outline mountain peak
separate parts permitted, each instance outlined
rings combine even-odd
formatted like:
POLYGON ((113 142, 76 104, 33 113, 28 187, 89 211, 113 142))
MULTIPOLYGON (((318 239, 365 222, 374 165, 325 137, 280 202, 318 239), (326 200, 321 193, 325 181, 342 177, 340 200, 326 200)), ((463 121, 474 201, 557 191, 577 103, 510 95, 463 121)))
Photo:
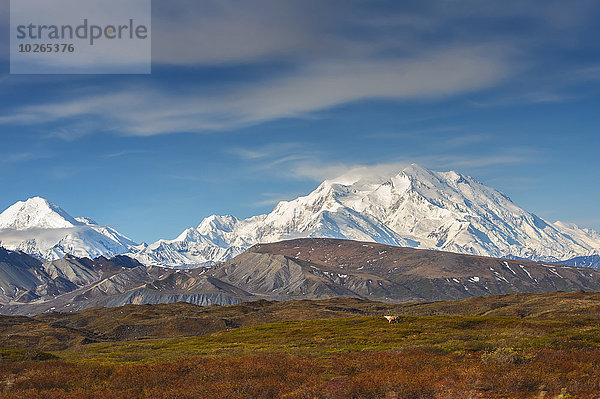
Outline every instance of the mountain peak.
POLYGON ((417 163, 413 163, 403 169, 404 172, 409 173, 425 173, 430 174, 433 172, 417 163))
POLYGON ((61 208, 45 199, 38 196, 14 204, 0 214, 0 243, 9 250, 20 250, 44 260, 53 260, 69 254, 79 257, 93 258, 102 255, 112 256, 127 252, 137 244, 108 226, 99 225, 89 218, 74 218, 61 208))
POLYGON ((220 216, 216 215, 211 215, 202 220, 202 221, 196 228, 200 234, 207 234, 207 232, 215 228, 221 229, 222 230, 231 231, 233 225, 239 221, 236 217, 229 215, 220 216))
POLYGON ((418 181, 422 183, 440 180, 440 177, 445 180, 444 176, 453 173, 459 175, 455 172, 439 172, 433 171, 422 166, 417 164, 413 164, 403 169, 399 174, 407 177, 413 181, 418 181))
MULTIPOLYGON (((397 176, 404 176, 412 180, 418 180, 435 178, 437 173, 416 163, 405 166, 391 165, 379 167, 359 167, 351 169, 342 175, 332 179, 325 180, 321 185, 329 186, 333 185, 352 186, 365 186, 383 184, 397 176)), ((447 172, 460 176, 457 172, 447 172)))
POLYGON ((469 176, 452 171, 433 171, 417 164, 403 165, 389 164, 384 166, 353 168, 343 175, 323 182, 313 192, 293 200, 280 202, 271 213, 246 219, 212 216, 205 219, 198 227, 183 235, 187 240, 163 241, 160 250, 150 246, 142 255, 156 263, 168 261, 169 265, 181 266, 181 262, 191 265, 208 264, 222 261, 250 245, 306 237, 342 238, 487 256, 521 258, 548 261, 565 260, 600 249, 600 238, 597 233, 561 224, 551 225, 513 203, 507 196, 469 176))
POLYGON ((371 167, 372 166, 364 166, 353 168, 338 177, 326 180, 323 184, 333 185, 337 184, 347 186, 377 184, 381 184, 392 177, 400 174, 404 171, 407 171, 407 174, 417 174, 417 171, 421 171, 418 173, 432 173, 429 170, 417 164, 414 163, 404 167, 397 164, 371 167))
POLYGON ((5 229, 24 230, 36 228, 69 228, 81 224, 60 207, 39 196, 35 196, 24 201, 18 201, 0 214, 0 229, 5 229))

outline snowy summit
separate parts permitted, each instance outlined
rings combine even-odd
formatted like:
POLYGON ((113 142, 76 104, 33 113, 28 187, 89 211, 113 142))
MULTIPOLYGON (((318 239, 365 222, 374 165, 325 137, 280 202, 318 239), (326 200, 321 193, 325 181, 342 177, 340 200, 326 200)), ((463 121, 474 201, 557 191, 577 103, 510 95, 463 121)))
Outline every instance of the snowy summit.
POLYGON ((19 250, 44 260, 54 260, 70 254, 80 257, 94 258, 102 255, 113 256, 131 251, 137 244, 131 240, 110 227, 100 225, 89 218, 74 218, 58 206, 40 197, 36 197, 15 203, 0 214, 0 246, 10 250, 19 250))
POLYGON ((514 204, 505 194, 484 185, 471 177, 454 172, 436 172, 414 164, 392 176, 384 177, 365 175, 355 172, 322 183, 309 195, 290 201, 280 202, 271 213, 241 220, 233 216, 211 216, 203 220, 197 227, 188 229, 173 240, 159 240, 134 256, 143 263, 176 266, 192 266, 212 264, 229 259, 254 244, 306 237, 342 238, 486 256, 523 258, 540 261, 558 261, 597 253, 600 248, 600 236, 594 231, 563 223, 550 223, 514 204))

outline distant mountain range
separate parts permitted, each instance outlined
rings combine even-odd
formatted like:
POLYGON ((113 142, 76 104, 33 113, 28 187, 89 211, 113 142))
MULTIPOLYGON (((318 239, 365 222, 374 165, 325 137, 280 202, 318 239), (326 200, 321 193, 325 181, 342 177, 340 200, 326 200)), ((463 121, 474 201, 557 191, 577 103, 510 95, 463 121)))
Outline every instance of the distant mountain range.
MULTIPOLYGON (((439 250, 486 256, 525 259, 550 262, 564 261, 577 257, 591 257, 600 251, 600 235, 592 230, 561 222, 550 223, 514 204, 506 195, 482 184, 473 178, 453 172, 435 172, 413 164, 396 175, 386 178, 378 178, 356 175, 325 181, 309 195, 290 201, 281 201, 271 213, 240 220, 233 216, 209 216, 196 227, 187 229, 174 240, 160 240, 134 255, 141 263, 174 266, 189 266, 208 265, 230 259, 252 245, 304 237, 321 237, 371 241, 390 245, 439 250)), ((590 260, 590 265, 599 265, 590 260)))
POLYGON ((238 303, 252 298, 251 294, 205 275, 205 270, 198 269, 181 272, 177 270, 143 265, 131 258, 122 255, 109 259, 101 257, 95 259, 79 258, 69 255, 61 259, 52 261, 41 261, 21 252, 8 251, 0 248, 0 314, 35 314, 53 311, 69 312, 94 306, 104 306, 109 307, 131 304, 187 302, 202 305, 238 303))
POLYGON ((120 256, 110 259, 100 257, 93 260, 68 256, 58 260, 42 262, 23 253, 0 249, 0 313, 29 315, 54 311, 71 312, 95 306, 113 307, 129 304, 148 304, 186 302, 201 305, 225 305, 262 299, 283 301, 294 299, 321 299, 337 297, 358 298, 392 302, 445 300, 506 293, 568 291, 600 291, 600 270, 586 267, 577 267, 484 257, 439 251, 413 249, 374 243, 332 239, 297 239, 276 243, 255 245, 241 255, 213 267, 182 270, 143 265, 127 256, 120 256))
POLYGON ((36 197, 23 201, 19 201, 0 214, 0 246, 12 250, 22 251, 39 259, 48 260, 60 259, 68 254, 79 257, 94 258, 103 255, 111 257, 135 250, 137 244, 111 227, 100 225, 88 217, 74 218, 58 206, 40 197, 36 197))
POLYGON ((99 225, 88 218, 73 218, 60 208, 41 198, 34 198, 14 204, 0 215, 0 245, 8 249, 22 251, 44 260, 53 260, 69 254, 81 257, 112 256, 125 253, 146 265, 188 268, 212 265, 229 260, 255 244, 307 237, 337 238, 375 242, 397 246, 448 251, 457 253, 548 262, 559 262, 596 267, 600 267, 600 235, 592 230, 561 222, 551 223, 517 206, 504 194, 484 185, 471 177, 452 172, 436 172, 412 164, 396 175, 384 178, 358 175, 348 175, 324 182, 309 195, 290 201, 281 201, 271 213, 241 220, 233 216, 209 216, 196 227, 189 228, 172 240, 160 240, 149 245, 139 245, 110 227, 99 225))

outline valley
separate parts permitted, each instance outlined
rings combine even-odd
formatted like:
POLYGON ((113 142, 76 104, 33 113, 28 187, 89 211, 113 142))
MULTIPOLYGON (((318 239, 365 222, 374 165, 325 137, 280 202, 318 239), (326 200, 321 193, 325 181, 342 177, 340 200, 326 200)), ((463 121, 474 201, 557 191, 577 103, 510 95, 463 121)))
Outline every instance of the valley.
POLYGON ((6 398, 46 397, 85 398, 116 397, 170 397, 209 398, 214 396, 267 398, 278 397, 305 398, 381 397, 426 398, 476 397, 485 398, 517 397, 521 398, 560 397, 595 398, 600 382, 600 343, 597 332, 600 328, 600 293, 568 292, 543 294, 513 294, 428 303, 390 304, 350 298, 313 301, 305 300, 282 302, 257 301, 235 305, 201 307, 189 304, 139 305, 111 308, 93 308, 69 314, 51 313, 33 317, 1 316, 0 385, 6 398), (398 314, 398 323, 388 324, 382 314, 398 314))

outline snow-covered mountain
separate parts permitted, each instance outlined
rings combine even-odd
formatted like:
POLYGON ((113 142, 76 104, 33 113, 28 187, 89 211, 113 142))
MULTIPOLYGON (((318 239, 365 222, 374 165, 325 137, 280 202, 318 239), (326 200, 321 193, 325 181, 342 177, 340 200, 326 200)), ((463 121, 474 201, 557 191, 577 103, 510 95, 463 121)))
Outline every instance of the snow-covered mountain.
POLYGON ((43 260, 55 260, 69 254, 79 257, 95 258, 101 255, 113 256, 132 251, 137 244, 131 240, 110 227, 101 225, 88 218, 74 218, 58 206, 40 197, 36 197, 23 201, 19 201, 0 214, 0 246, 10 250, 19 250, 43 260))
POLYGON ((433 172, 417 165, 411 165, 392 177, 376 177, 354 173, 323 182, 310 194, 291 201, 281 201, 271 213, 241 220, 233 216, 209 216, 197 226, 186 230, 173 240, 160 240, 150 245, 139 245, 110 227, 100 225, 88 218, 74 218, 59 207, 39 197, 16 203, 0 214, 0 246, 13 250, 19 250, 45 260, 54 260, 69 254, 79 257, 113 256, 126 253, 145 264, 187 268, 213 264, 233 258, 254 244, 309 237, 342 238, 394 245, 497 257, 520 258, 541 261, 563 261, 571 259, 596 259, 600 251, 600 235, 594 231, 563 222, 550 223, 516 205, 505 195, 469 177, 453 172, 433 172))
POLYGON ((543 261, 558 261, 596 254, 600 251, 600 235, 594 231, 561 222, 551 223, 517 206, 504 194, 486 186, 472 178, 453 172, 435 172, 413 164, 394 176, 384 178, 353 174, 324 182, 309 195, 290 201, 281 201, 271 213, 244 219, 228 216, 211 216, 203 220, 197 227, 188 229, 173 240, 161 240, 133 255, 142 263, 184 267, 212 264, 229 259, 255 243, 266 243, 295 238, 310 237, 340 238, 488 256, 520 258, 543 261))

